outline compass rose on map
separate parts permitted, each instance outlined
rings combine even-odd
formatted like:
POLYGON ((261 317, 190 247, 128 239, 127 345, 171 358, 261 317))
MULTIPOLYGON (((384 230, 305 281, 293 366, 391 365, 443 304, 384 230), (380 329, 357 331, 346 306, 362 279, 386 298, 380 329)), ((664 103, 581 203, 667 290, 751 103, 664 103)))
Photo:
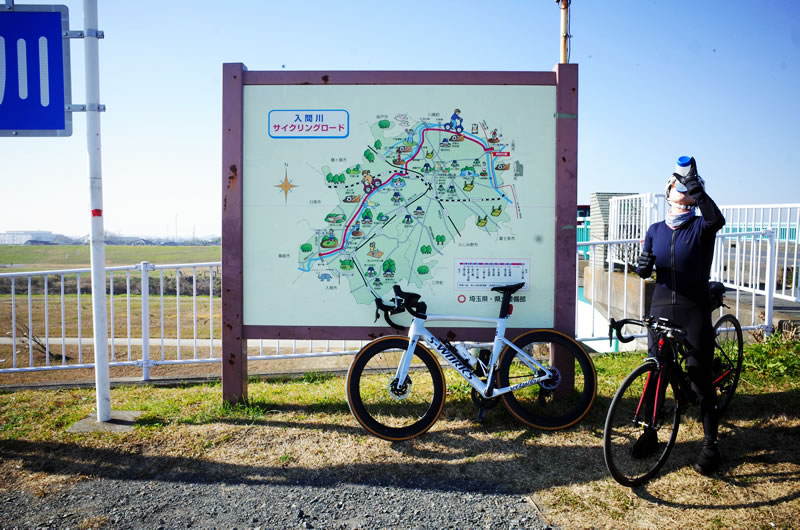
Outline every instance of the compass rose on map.
POLYGON ((288 178, 288 169, 285 170, 285 175, 284 179, 282 183, 274 186, 280 188, 284 192, 285 198, 285 202, 289 203, 288 202, 288 194, 293 188, 298 186, 291 183, 288 178))

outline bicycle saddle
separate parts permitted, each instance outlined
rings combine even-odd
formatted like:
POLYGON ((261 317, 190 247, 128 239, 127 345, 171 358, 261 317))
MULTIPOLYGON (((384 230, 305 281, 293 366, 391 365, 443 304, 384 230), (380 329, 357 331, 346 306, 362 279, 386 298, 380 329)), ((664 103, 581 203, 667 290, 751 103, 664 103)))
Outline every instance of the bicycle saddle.
POLYGON ((525 282, 520 282, 520 283, 501 286, 498 286, 491 288, 491 291, 499 292, 505 294, 505 293, 512 294, 522 288, 525 284, 525 282))
POLYGON ((709 292, 711 303, 711 309, 714 310, 724 305, 723 297, 727 289, 722 282, 715 282, 711 281, 713 282, 709 282, 709 292))

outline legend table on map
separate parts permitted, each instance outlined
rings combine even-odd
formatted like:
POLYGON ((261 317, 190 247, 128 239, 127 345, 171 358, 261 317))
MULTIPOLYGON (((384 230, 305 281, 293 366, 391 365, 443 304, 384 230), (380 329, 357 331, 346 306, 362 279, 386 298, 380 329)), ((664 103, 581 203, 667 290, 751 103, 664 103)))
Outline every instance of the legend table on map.
POLYGON ((457 290, 487 290, 495 286, 512 284, 522 282, 527 284, 522 290, 527 290, 530 273, 530 259, 501 260, 493 259, 471 259, 469 260, 457 260, 455 264, 455 280, 454 285, 457 290))

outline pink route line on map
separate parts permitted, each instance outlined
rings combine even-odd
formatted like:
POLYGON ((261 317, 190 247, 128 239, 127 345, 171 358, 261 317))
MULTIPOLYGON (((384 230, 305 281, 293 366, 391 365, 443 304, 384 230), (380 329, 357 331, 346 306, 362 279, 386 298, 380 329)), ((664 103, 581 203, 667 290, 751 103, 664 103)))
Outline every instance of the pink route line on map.
MULTIPOLYGON (((407 164, 416 158, 425 142, 425 133, 428 131, 433 131, 451 133, 455 133, 446 129, 431 128, 421 130, 421 140, 415 153, 410 158, 405 161, 404 167, 405 173, 397 172, 392 175, 383 183, 367 194, 357 210, 346 226, 343 233, 343 243, 337 248, 324 253, 317 254, 322 257, 339 252, 343 249, 346 243, 346 237, 350 227, 353 222, 358 216, 371 194, 376 192, 391 181, 396 175, 408 175, 407 164)), ((465 139, 472 141, 480 146, 486 152, 492 152, 494 148, 488 148, 484 146, 477 141, 463 134, 465 139)), ((514 202, 516 203, 516 197, 514 193, 514 202)), ((514 192, 512 186, 512 195, 514 192)))

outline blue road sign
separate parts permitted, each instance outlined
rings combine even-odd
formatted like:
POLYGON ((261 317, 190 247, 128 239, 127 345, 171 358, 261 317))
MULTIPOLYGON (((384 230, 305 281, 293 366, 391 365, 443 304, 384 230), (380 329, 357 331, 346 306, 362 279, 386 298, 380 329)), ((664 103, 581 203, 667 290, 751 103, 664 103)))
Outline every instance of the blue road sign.
POLYGON ((65 110, 70 100, 69 41, 63 34, 69 30, 67 6, 16 6, 11 11, 0 11, 0 136, 70 136, 72 131, 71 114, 65 110))

